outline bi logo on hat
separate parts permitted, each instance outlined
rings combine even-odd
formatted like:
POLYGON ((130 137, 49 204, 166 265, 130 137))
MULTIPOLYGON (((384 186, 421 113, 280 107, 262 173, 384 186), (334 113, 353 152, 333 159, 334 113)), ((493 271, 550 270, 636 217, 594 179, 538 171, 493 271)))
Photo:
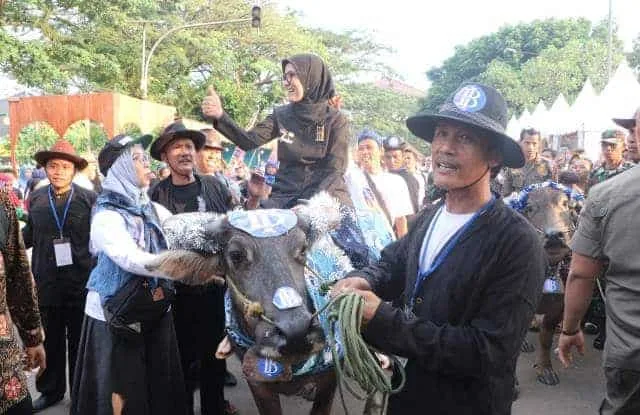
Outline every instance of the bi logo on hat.
POLYGON ((470 85, 466 85, 457 91, 453 99, 453 104, 460 110, 473 113, 481 110, 485 107, 487 100, 486 94, 480 86, 472 84, 470 85))

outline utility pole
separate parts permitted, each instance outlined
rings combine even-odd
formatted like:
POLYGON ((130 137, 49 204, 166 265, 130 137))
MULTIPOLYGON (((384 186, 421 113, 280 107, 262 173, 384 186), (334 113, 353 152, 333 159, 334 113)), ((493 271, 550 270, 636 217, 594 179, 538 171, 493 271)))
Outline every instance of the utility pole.
POLYGON ((160 43, 171 34, 184 29, 210 27, 220 25, 247 22, 251 22, 251 26, 255 28, 259 28, 261 24, 261 8, 258 6, 253 6, 251 13, 251 17, 225 20, 221 21, 215 21, 189 24, 172 28, 167 31, 160 36, 151 47, 148 54, 146 52, 146 37, 145 26, 143 26, 143 36, 141 78, 140 82, 141 98, 146 100, 148 92, 148 77, 150 62, 154 52, 160 43))
POLYGON ((612 6, 613 0, 609 0, 608 28, 608 43, 607 66, 607 74, 608 72, 607 81, 611 80, 612 66, 612 52, 613 30, 613 19, 612 14, 613 4, 612 6))
MULTIPOLYGON (((141 55, 140 90, 144 91, 146 88, 147 81, 145 77, 145 72, 146 50, 146 34, 147 24, 161 24, 165 22, 162 20, 134 20, 133 23, 138 23, 142 24, 142 42, 141 55)), ((144 98, 146 98, 146 92, 144 92, 144 98)))

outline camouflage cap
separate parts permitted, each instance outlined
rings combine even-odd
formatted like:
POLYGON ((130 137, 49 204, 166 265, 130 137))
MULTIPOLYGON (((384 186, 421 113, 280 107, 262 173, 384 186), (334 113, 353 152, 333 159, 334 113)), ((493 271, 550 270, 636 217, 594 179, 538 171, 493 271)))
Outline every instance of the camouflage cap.
POLYGON ((625 141, 626 133, 620 130, 614 129, 610 129, 604 131, 601 136, 601 142, 604 143, 617 144, 625 141))

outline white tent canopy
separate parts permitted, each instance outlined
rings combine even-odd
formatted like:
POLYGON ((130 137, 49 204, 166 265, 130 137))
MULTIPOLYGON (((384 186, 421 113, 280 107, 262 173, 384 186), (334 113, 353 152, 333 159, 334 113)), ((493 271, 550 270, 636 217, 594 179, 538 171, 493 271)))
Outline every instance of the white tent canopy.
POLYGON ((525 127, 529 127, 538 126, 535 128, 540 128, 539 126, 547 125, 547 121, 549 114, 546 106, 542 100, 540 100, 532 113, 530 121, 530 125, 525 125, 525 127))
POLYGON ((509 137, 516 138, 519 136, 521 128, 517 118, 516 117, 514 113, 509 121, 507 125, 506 132, 506 133, 509 137))
POLYGON ((562 93, 558 96, 548 111, 541 100, 532 115, 526 110, 519 118, 509 125, 513 128, 531 126, 538 129, 545 135, 552 135, 556 136, 576 132, 582 140, 584 148, 588 156, 594 160, 598 158, 600 154, 599 138, 602 131, 616 127, 611 118, 628 118, 640 104, 640 84, 627 62, 623 60, 618 67, 605 87, 600 94, 596 93, 588 78, 571 107, 562 93))
POLYGON ((551 107, 548 114, 547 122, 549 126, 549 129, 557 134, 565 134, 576 130, 570 118, 570 108, 563 94, 561 93, 551 107))

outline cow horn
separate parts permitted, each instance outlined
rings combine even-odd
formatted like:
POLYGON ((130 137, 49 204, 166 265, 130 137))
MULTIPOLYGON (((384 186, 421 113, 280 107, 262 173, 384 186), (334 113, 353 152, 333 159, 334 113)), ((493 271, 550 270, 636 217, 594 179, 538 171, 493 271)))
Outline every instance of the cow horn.
POLYGON ((331 196, 326 192, 320 192, 309 200, 302 204, 297 205, 294 209, 299 219, 308 225, 310 232, 315 235, 321 235, 331 231, 338 227, 342 218, 342 214, 339 201, 331 196))
POLYGON ((175 249, 194 250, 204 252, 214 253, 218 252, 220 248, 216 239, 208 237, 208 230, 212 224, 221 223, 226 217, 226 215, 217 213, 207 212, 196 212, 192 213, 185 213, 172 216, 165 221, 162 226, 168 243, 171 249, 175 249))

